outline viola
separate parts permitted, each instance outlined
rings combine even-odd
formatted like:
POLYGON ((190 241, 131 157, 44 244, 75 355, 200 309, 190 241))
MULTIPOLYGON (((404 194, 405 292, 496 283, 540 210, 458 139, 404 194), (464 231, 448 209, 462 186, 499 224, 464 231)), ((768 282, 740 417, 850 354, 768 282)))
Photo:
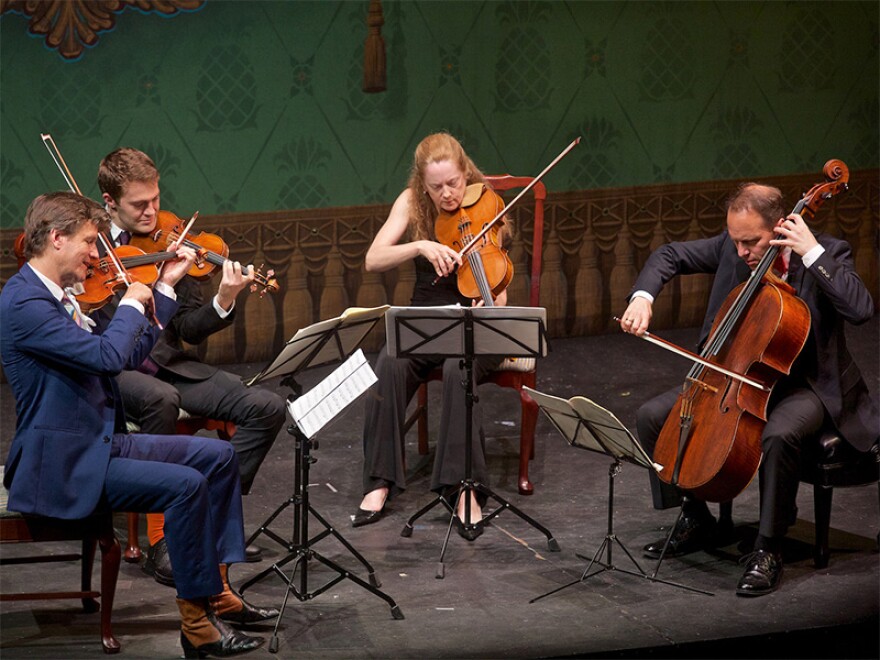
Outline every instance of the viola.
MULTIPOLYGON (((103 255, 91 261, 86 277, 82 284, 84 291, 75 295, 84 313, 103 307, 113 298, 117 291, 127 285, 118 271, 114 260, 103 255)), ((151 287, 158 278, 159 271, 155 264, 176 258, 176 252, 159 252, 147 254, 132 245, 123 245, 114 249, 114 254, 133 281, 140 282, 151 287)))
MULTIPOLYGON (((772 274, 770 270, 779 252, 779 246, 770 246, 749 279, 731 292, 720 309, 698 363, 690 371, 674 407, 663 427, 654 450, 654 460, 666 467, 659 474, 660 479, 691 493, 704 501, 722 502, 731 500, 749 484, 757 472, 762 455, 761 436, 767 419, 769 399, 776 381, 789 374, 809 335, 811 319, 807 305, 795 295, 793 288, 772 274), (724 368, 747 378, 748 382, 725 375, 724 368)), ((792 211, 810 219, 825 200, 847 189, 849 172, 843 161, 831 160, 824 167, 826 182, 813 186, 792 211)))
MULTIPOLYGON (((481 297, 487 306, 493 306, 493 297, 505 289, 513 275, 513 264, 498 243, 498 229, 504 215, 564 157, 580 142, 581 138, 577 137, 564 149, 535 177, 516 196, 506 208, 500 197, 492 191, 486 197, 487 187, 481 183, 468 186, 460 208, 454 215, 441 212, 435 224, 435 234, 439 241, 454 249, 459 246, 458 257, 468 256, 467 264, 457 270, 469 270, 466 274, 458 279, 459 290, 466 296, 472 298, 481 297), (474 222, 466 210, 470 207, 476 207, 475 212, 480 215, 477 222, 483 226, 476 235, 472 234, 474 222), (487 210, 494 207, 495 215, 491 220, 484 220, 488 215, 487 210), (489 263, 489 271, 482 257, 484 251, 489 263), (473 259, 469 256, 473 250, 481 252, 473 259), (490 276, 495 283, 490 286, 490 276)), ((432 282, 437 284, 439 277, 432 282)))
MULTIPOLYGON (((206 232, 190 232, 185 234, 181 244, 192 248, 196 253, 196 261, 187 274, 199 280, 206 280, 214 274, 216 266, 221 266, 228 260, 229 248, 220 236, 206 232)), ((157 253, 178 242, 185 230, 185 223, 171 211, 159 210, 157 224, 151 233, 139 235, 133 234, 129 244, 136 247, 147 253, 157 253)), ((261 288, 261 293, 277 291, 279 287, 271 269, 265 275, 255 268, 255 284, 251 286, 251 291, 258 291, 257 283, 261 288)), ((241 270, 245 276, 249 273, 248 268, 244 265, 241 270)))
POLYGON ((505 209, 502 198, 482 183, 468 185, 459 210, 453 213, 441 212, 435 222, 435 234, 438 241, 457 251, 463 250, 465 246, 474 244, 467 252, 461 267, 457 269, 457 283, 459 291, 468 298, 482 298, 486 306, 493 306, 493 298, 506 288, 513 277, 514 267, 505 250, 499 245, 499 236, 503 225, 497 221, 478 241, 474 241, 474 227, 481 229, 505 209))

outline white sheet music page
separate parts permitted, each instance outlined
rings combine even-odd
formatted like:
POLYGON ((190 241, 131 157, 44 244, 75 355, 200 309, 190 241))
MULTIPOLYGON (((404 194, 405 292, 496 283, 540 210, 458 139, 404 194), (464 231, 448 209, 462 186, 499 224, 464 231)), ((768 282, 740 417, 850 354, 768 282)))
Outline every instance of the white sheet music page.
POLYGON ((303 433, 310 438, 378 380, 366 359, 362 350, 358 349, 350 357, 307 393, 288 404, 290 415, 303 433))

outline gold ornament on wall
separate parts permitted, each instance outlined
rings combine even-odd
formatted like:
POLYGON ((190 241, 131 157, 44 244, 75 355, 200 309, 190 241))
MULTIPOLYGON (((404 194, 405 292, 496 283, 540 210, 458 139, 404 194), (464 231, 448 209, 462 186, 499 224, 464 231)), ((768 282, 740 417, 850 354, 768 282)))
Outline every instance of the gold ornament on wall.
POLYGON ((33 35, 45 35, 45 43, 48 48, 58 51, 63 58, 70 60, 79 58, 86 47, 94 47, 99 39, 99 33, 111 30, 116 24, 117 16, 131 6, 145 12, 153 12, 166 15, 172 15, 181 11, 192 11, 204 4, 204 0, 0 0, 0 14, 19 13, 29 18, 28 30, 33 35))

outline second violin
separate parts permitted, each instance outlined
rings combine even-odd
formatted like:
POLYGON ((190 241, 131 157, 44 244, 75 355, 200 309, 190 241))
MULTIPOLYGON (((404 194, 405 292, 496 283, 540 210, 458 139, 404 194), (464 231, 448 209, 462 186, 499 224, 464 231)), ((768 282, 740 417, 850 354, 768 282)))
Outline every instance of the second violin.
MULTIPOLYGON (((220 236, 207 232, 187 233, 181 244, 193 248, 197 254, 196 262, 187 274, 202 281, 209 278, 215 273, 215 267, 221 266, 228 260, 229 248, 220 236)), ((130 244, 148 253, 160 251, 179 241, 185 229, 185 223, 171 211, 159 210, 155 227, 150 233, 132 235, 130 244)), ((270 292, 275 293, 278 289, 278 284, 271 269, 265 274, 254 268, 255 284, 251 288, 252 292, 258 290, 258 283, 261 293, 270 292)), ((242 269, 243 274, 248 275, 248 269, 245 265, 242 269)))

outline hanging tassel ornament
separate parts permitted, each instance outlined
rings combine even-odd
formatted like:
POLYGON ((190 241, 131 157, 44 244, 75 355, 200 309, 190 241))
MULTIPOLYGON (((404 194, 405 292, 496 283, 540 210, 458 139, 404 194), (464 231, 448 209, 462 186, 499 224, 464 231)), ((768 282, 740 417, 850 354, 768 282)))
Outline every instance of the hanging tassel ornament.
POLYGON ((369 30, 364 49, 364 69, 363 92, 368 93, 374 93, 386 91, 386 61, 384 40, 381 34, 381 28, 384 23, 381 0, 370 0, 369 10, 367 22, 369 30))

